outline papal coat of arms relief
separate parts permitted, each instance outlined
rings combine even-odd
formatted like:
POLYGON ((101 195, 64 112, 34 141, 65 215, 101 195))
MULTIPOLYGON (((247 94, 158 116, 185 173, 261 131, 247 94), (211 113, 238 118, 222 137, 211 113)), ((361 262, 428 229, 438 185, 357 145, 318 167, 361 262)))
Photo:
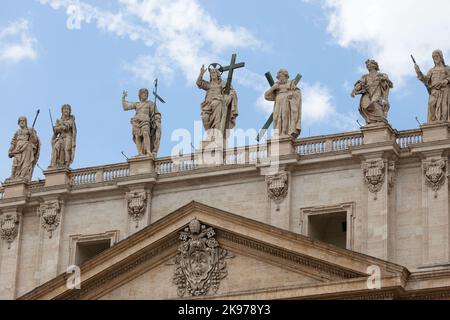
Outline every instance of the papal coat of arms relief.
POLYGON ((127 203, 127 208, 128 212, 132 219, 132 220, 136 222, 136 227, 137 229, 139 225, 139 221, 141 221, 145 214, 147 203, 147 193, 145 192, 129 192, 131 193, 127 193, 126 197, 127 203))
POLYGON ((377 193, 381 191, 385 178, 385 165, 384 160, 381 159, 377 160, 373 160, 367 161, 362 163, 363 174, 364 176, 364 180, 370 192, 375 194, 375 201, 377 198, 377 193))
POLYGON ((38 213, 41 219, 41 224, 44 229, 49 233, 49 238, 52 238, 53 233, 58 227, 60 223, 61 215, 60 211, 61 211, 60 205, 60 201, 54 200, 56 201, 48 201, 41 204, 38 210, 38 213))
POLYGON ((1 217, 0 222, 0 235, 1 239, 2 239, 8 243, 8 249, 12 248, 11 247, 11 244, 15 239, 17 237, 19 225, 19 217, 15 214, 6 214, 1 217))
POLYGON ((425 181, 426 185, 432 189, 435 193, 435 197, 439 196, 437 192, 438 192, 445 182, 446 176, 446 170, 447 162, 443 159, 431 159, 433 160, 423 162, 423 169, 425 177, 425 181))
POLYGON ((217 293, 221 280, 228 275, 226 259, 235 257, 225 249, 223 249, 215 238, 215 231, 210 227, 203 225, 195 218, 184 231, 180 233, 180 239, 182 242, 178 248, 178 252, 175 258, 176 269, 173 278, 173 282, 178 288, 178 296, 183 297, 187 294, 194 296, 206 295, 211 291, 217 293))
POLYGON ((266 176, 266 180, 267 186, 268 197, 276 203, 279 204, 285 199, 288 193, 288 176, 287 172, 281 172, 274 175, 266 176))

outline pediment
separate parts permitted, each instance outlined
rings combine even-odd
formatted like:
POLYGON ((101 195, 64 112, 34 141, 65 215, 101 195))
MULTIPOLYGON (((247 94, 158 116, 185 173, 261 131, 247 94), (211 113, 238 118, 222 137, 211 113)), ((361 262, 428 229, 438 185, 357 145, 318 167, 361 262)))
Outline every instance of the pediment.
POLYGON ((193 298, 274 299, 346 297, 371 293, 367 286, 368 271, 371 266, 378 266, 381 272, 382 286, 392 291, 400 289, 409 272, 405 268, 382 260, 314 241, 302 236, 195 202, 192 202, 117 244, 81 266, 81 282, 79 290, 69 290, 66 285, 69 275, 63 274, 25 295, 20 299, 162 299, 193 298), (197 286, 196 290, 191 290, 193 286, 197 286))

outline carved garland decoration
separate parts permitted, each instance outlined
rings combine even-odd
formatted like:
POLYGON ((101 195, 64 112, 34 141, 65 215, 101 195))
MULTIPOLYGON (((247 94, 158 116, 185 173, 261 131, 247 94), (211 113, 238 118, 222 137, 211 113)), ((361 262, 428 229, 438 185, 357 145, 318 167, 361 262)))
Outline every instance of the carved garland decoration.
POLYGON ((145 211, 147 203, 147 193, 145 192, 131 192, 126 195, 128 212, 132 219, 132 220, 136 222, 136 228, 138 228, 139 224, 139 220, 140 222, 145 214, 145 211))
POLYGON ((433 160, 423 162, 423 168, 425 176, 425 181, 426 185, 432 189, 435 193, 435 199, 438 195, 438 192, 445 182, 446 176, 446 168, 447 162, 443 159, 431 159, 433 160))
POLYGON ((385 177, 385 166, 384 161, 380 159, 381 160, 374 160, 363 162, 362 166, 364 177, 365 182, 368 187, 369 191, 375 194, 375 200, 377 200, 377 193, 382 189, 385 177))
POLYGON ((193 296, 207 295, 211 288, 216 294, 220 285, 220 281, 228 275, 225 259, 231 258, 234 256, 221 247, 214 237, 215 235, 213 228, 204 226, 195 218, 184 231, 180 233, 180 239, 182 242, 178 248, 178 253, 175 259, 176 270, 173 279, 173 283, 178 286, 178 295, 183 298, 187 292, 193 296))
POLYGON ((286 197, 288 193, 288 175, 285 171, 277 174, 266 177, 267 189, 269 198, 273 200, 277 204, 281 203, 286 197))
POLYGON ((17 237, 19 225, 19 219, 17 215, 15 214, 6 214, 1 218, 0 223, 0 235, 3 240, 7 241, 8 245, 8 249, 12 248, 11 247, 11 244, 15 239, 17 237))
POLYGON ((53 233, 58 227, 60 223, 61 217, 61 209, 59 201, 55 200, 56 201, 48 201, 41 204, 38 210, 38 214, 40 215, 42 227, 49 233, 49 238, 52 238, 53 233))

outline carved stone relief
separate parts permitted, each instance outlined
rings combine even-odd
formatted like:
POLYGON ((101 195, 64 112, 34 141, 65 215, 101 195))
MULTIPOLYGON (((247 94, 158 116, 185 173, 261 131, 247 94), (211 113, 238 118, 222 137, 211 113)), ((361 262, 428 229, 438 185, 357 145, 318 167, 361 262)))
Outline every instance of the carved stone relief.
POLYGON ((267 186, 268 197, 276 203, 279 204, 285 199, 288 193, 288 176, 287 172, 281 172, 274 175, 266 176, 266 180, 267 186))
POLYGON ((16 214, 4 214, 0 219, 0 237, 8 243, 8 249, 12 248, 11 247, 11 244, 16 238, 18 234, 19 224, 19 216, 16 214))
POLYGON ((180 233, 180 240, 183 242, 179 245, 177 255, 175 258, 176 269, 173 278, 173 283, 178 286, 178 296, 183 297, 187 294, 195 296, 207 295, 211 289, 216 294, 222 280, 228 275, 226 259, 235 257, 230 253, 221 247, 215 238, 215 231, 210 227, 203 225, 195 218, 184 231, 180 233))
POLYGON ((49 234, 49 238, 52 238, 53 233, 58 227, 60 223, 61 217, 61 208, 60 203, 57 199, 52 201, 47 201, 41 204, 38 209, 38 213, 40 217, 41 221, 41 225, 49 234))
POLYGON ((127 208, 128 212, 132 219, 132 220, 136 222, 136 228, 138 228, 140 222, 145 214, 147 202, 147 193, 145 192, 129 192, 131 193, 127 193, 126 197, 127 201, 127 208))
POLYGON ((363 162, 362 166, 365 184, 368 186, 369 191, 375 194, 375 200, 377 200, 377 193, 382 189, 385 177, 385 165, 383 159, 377 160, 371 160, 363 162))
POLYGON ((425 177, 425 181, 426 185, 432 189, 435 193, 435 199, 439 195, 437 193, 445 182, 446 176, 446 168, 447 162, 443 159, 434 159, 423 162, 423 168, 425 177))

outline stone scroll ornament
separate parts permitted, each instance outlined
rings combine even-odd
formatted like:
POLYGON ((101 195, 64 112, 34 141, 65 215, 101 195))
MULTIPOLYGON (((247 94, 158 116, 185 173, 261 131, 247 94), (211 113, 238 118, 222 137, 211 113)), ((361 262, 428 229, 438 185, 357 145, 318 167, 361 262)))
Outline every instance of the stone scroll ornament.
POLYGON ((180 240, 183 242, 179 245, 177 255, 175 258, 176 269, 173 278, 173 283, 178 286, 178 293, 179 297, 184 297, 187 293, 193 296, 207 295, 210 290, 217 294, 221 280, 227 276, 227 266, 225 259, 235 257, 230 253, 221 247, 215 238, 215 231, 210 227, 203 225, 195 218, 184 231, 180 233, 180 240))
POLYGON ((18 234, 19 223, 19 219, 17 215, 5 214, 0 220, 0 237, 8 243, 8 249, 12 248, 11 247, 11 243, 14 241, 18 234))
POLYGON ((288 176, 287 172, 281 172, 274 175, 266 176, 266 180, 267 186, 268 197, 272 200, 278 205, 285 199, 288 193, 288 176))
POLYGON ((128 212, 132 219, 132 220, 136 222, 136 228, 140 227, 139 226, 139 222, 143 219, 144 214, 145 216, 145 211, 147 203, 147 196, 146 192, 130 192, 132 193, 128 193, 126 197, 127 201, 128 212))
POLYGON ((426 185, 432 189, 435 193, 435 198, 439 197, 438 196, 438 192, 445 182, 446 176, 446 168, 447 162, 443 159, 434 159, 423 163, 423 168, 425 176, 425 181, 426 185))
POLYGON ((61 209, 59 201, 55 200, 56 201, 48 201, 41 204, 38 210, 38 213, 41 219, 41 224, 44 229, 49 233, 49 237, 51 240, 53 233, 58 227, 60 223, 61 215, 61 209))
POLYGON ((362 167, 364 176, 364 180, 370 192, 375 194, 374 200, 377 200, 377 196, 378 192, 382 189, 385 177, 385 165, 383 160, 370 160, 372 161, 367 161, 362 164, 362 167))

